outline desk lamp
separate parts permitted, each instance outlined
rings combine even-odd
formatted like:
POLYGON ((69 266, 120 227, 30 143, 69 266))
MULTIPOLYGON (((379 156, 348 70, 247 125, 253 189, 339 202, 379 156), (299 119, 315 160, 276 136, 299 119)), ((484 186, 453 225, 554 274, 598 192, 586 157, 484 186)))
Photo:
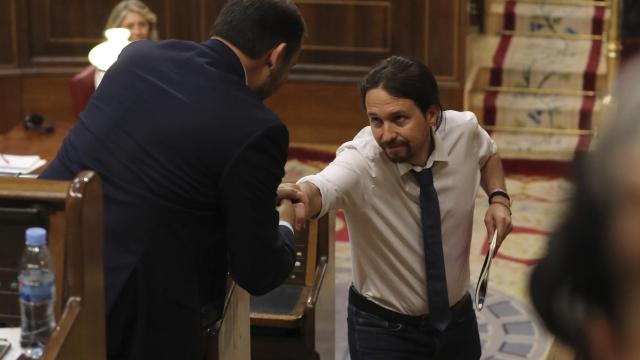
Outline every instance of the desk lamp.
POLYGON ((97 87, 104 73, 117 59, 123 48, 129 44, 130 31, 125 28, 109 28, 105 32, 106 41, 99 44, 92 48, 88 55, 89 62, 97 68, 96 74, 95 85, 97 87))

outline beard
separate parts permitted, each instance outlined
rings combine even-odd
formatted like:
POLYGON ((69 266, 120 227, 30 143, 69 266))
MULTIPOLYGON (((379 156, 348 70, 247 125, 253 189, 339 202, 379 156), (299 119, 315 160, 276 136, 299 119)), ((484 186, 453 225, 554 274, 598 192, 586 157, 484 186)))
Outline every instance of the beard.
POLYGON ((382 149, 389 160, 395 163, 407 162, 414 157, 414 152, 410 145, 407 141, 399 140, 394 141, 381 144, 382 149))

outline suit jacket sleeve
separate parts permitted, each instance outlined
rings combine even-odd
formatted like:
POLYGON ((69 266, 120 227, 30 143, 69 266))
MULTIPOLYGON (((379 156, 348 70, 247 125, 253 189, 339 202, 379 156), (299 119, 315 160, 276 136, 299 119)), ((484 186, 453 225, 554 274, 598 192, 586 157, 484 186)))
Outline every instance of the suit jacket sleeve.
POLYGON ((267 293, 282 283, 289 275, 293 269, 295 258, 295 251, 292 231, 284 226, 278 226, 279 215, 275 208, 276 190, 283 176, 288 144, 288 133, 283 124, 277 124, 267 129, 250 141, 233 161, 222 177, 220 191, 225 215, 229 270, 235 281, 250 293, 256 295, 267 293))

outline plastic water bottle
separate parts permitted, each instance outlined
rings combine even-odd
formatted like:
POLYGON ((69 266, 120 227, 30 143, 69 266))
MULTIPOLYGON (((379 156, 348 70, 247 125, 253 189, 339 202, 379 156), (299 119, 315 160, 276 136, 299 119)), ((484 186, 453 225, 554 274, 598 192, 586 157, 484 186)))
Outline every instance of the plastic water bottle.
POLYGON ((55 325, 54 305, 55 297, 55 287, 54 274, 50 254, 46 244, 46 229, 35 227, 26 230, 26 247, 20 262, 20 273, 18 277, 19 285, 19 297, 21 316, 21 345, 26 356, 31 359, 38 359, 42 357, 44 348, 55 325))

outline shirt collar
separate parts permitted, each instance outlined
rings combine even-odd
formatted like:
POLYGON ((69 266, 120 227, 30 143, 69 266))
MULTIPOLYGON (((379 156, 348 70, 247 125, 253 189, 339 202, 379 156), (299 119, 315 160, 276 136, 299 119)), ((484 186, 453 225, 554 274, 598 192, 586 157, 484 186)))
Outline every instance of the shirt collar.
POLYGON ((430 130, 432 138, 434 142, 434 148, 432 152, 428 158, 425 167, 415 166, 407 162, 397 163, 396 165, 401 176, 405 175, 407 173, 412 170, 420 171, 426 168, 431 168, 435 162, 448 162, 448 150, 446 146, 442 140, 440 134, 432 128, 430 130))

